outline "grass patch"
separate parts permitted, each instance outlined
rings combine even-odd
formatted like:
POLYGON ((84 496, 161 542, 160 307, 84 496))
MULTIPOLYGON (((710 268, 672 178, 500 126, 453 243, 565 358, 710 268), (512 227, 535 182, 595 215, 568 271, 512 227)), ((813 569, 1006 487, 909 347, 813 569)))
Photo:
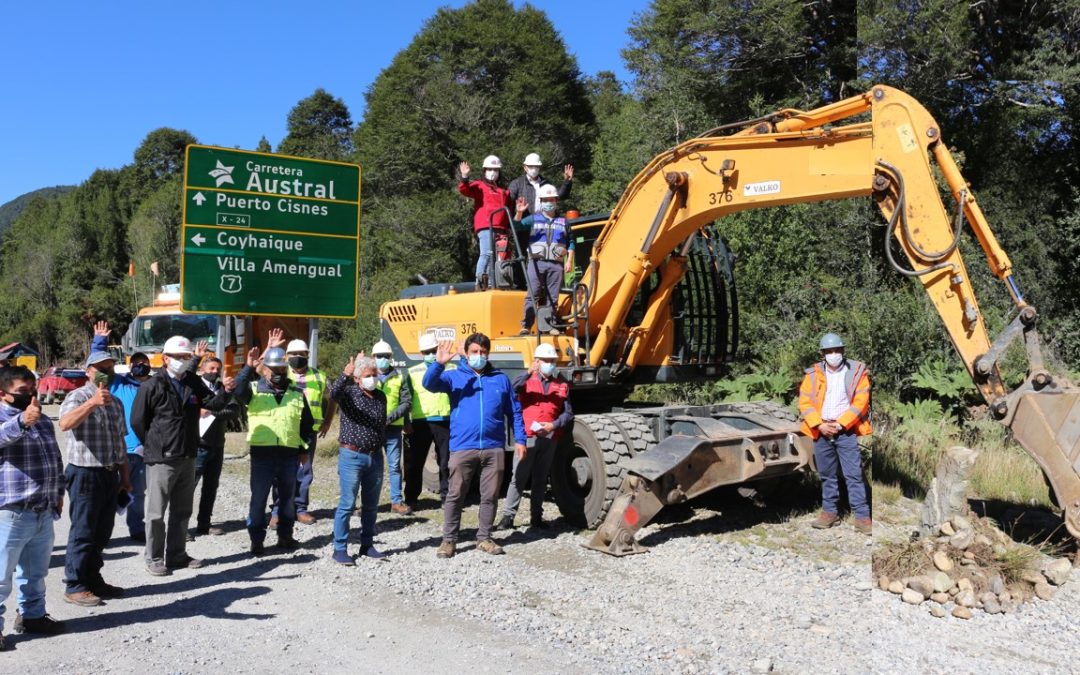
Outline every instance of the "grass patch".
POLYGON ((897 504, 903 495, 903 491, 899 484, 890 484, 874 483, 872 491, 875 504, 882 504, 892 506, 897 504))
POLYGON ((872 556, 871 565, 872 573, 874 577, 886 576, 890 579, 899 579, 920 574, 933 568, 933 562, 922 543, 918 541, 905 540, 880 543, 875 546, 872 556))

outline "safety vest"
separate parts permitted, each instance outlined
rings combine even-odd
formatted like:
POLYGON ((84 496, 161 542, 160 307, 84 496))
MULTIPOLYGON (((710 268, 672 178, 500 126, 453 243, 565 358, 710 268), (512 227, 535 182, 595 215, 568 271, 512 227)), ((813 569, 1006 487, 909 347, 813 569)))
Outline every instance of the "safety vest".
MULTIPOLYGON (((320 371, 309 366, 305 374, 304 391, 314 422, 313 428, 316 432, 320 430, 324 415, 322 403, 327 386, 326 376, 320 371)), ((298 382, 299 375, 290 368, 289 372, 290 382, 298 382)))
MULTIPOLYGON (((534 373, 526 380, 524 390, 518 396, 522 409, 522 416, 527 436, 533 437, 535 433, 532 429, 533 422, 544 423, 554 422, 564 410, 566 400, 569 395, 569 383, 560 376, 549 381, 546 393, 539 373, 534 373)), ((554 437, 559 438, 560 430, 556 430, 554 437)))
MULTIPOLYGON (((437 417, 447 418, 450 414, 450 406, 449 395, 441 393, 432 393, 422 386, 423 377, 427 370, 427 364, 422 362, 408 369, 412 392, 411 419, 439 418, 437 417)), ((444 369, 448 370, 457 368, 452 364, 447 364, 444 369)))
MULTIPOLYGON (((836 421, 846 430, 854 430, 859 437, 873 433, 869 419, 871 396, 871 388, 867 367, 862 363, 848 358, 848 369, 844 376, 845 391, 851 405, 836 421)), ((826 395, 827 377, 823 366, 820 361, 806 371, 800 387, 799 398, 799 408, 802 419, 802 433, 816 439, 821 435, 817 428, 823 421, 821 415, 826 395)))
MULTIPOLYGON (((395 370, 392 374, 378 384, 378 389, 382 391, 386 397, 388 416, 400 404, 400 393, 404 380, 404 375, 399 371, 395 370)), ((388 426, 403 426, 405 417, 405 415, 388 424, 388 426)))
POLYGON ((300 389, 293 387, 286 388, 279 404, 273 393, 258 391, 258 382, 252 383, 252 396, 248 406, 248 443, 253 446, 279 446, 303 449, 304 443, 300 435, 300 429, 304 405, 304 394, 300 389))
POLYGON ((534 258, 559 262, 565 257, 569 244, 569 231, 564 217, 548 218, 540 213, 532 215, 533 221, 529 239, 529 254, 534 258))

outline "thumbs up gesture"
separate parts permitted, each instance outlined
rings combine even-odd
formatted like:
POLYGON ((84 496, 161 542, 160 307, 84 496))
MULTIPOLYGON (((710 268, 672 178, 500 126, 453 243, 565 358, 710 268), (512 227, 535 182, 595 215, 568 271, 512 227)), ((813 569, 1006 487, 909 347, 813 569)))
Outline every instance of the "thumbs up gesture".
POLYGON ((30 404, 22 414, 22 419, 24 427, 30 427, 37 423, 41 417, 41 409, 36 395, 31 398, 30 404))
POLYGON ((103 383, 98 385, 98 390, 90 400, 94 407, 101 407, 107 405, 111 402, 112 397, 105 384, 103 383))

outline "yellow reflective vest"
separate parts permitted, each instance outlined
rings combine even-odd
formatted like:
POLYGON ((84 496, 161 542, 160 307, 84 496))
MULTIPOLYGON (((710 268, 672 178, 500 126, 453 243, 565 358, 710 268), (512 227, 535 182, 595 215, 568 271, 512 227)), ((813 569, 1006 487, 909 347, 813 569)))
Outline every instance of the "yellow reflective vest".
POLYGON ((284 392, 280 404, 273 393, 258 392, 258 382, 252 382, 252 398, 248 404, 248 443, 252 446, 280 446, 299 449, 305 453, 305 445, 300 435, 300 429, 303 417, 304 393, 296 387, 290 387, 284 392))
MULTIPOLYGON (((384 393, 386 397, 388 417, 400 405, 401 391, 404 381, 404 376, 402 372, 395 369, 393 373, 384 380, 378 383, 378 389, 384 393)), ((403 415, 392 422, 388 422, 387 426, 403 426, 406 415, 403 415)))
MULTIPOLYGON (((327 380, 325 374, 315 368, 309 367, 305 373, 304 394, 306 398, 314 420, 313 431, 318 432, 324 419, 323 402, 324 396, 327 389, 327 380)), ((299 375, 290 368, 289 373, 290 381, 294 383, 298 382, 299 375)))
MULTIPOLYGON (((450 414, 450 401, 448 394, 438 393, 433 393, 424 388, 422 384, 423 378, 427 370, 427 364, 422 362, 408 369, 412 393, 411 419, 448 418, 450 414)), ((446 364, 446 371, 457 367, 452 364, 446 364)))

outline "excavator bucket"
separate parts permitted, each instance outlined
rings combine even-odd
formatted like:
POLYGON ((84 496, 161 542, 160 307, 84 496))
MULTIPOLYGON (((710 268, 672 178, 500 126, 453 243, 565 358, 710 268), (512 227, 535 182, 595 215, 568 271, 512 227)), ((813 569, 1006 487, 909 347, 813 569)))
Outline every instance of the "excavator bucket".
POLYGON ((1080 389, 1067 387, 1050 391, 1019 390, 1011 406, 1012 416, 1007 422, 1017 440, 1035 460, 1043 471, 1064 513, 1064 523, 1070 534, 1080 541, 1080 389))
POLYGON ((670 436, 653 448, 623 462, 628 473, 604 520, 585 547, 615 556, 623 556, 648 551, 635 538, 636 532, 649 523, 664 506, 683 502, 718 487, 789 475, 812 467, 812 446, 810 440, 798 433, 795 423, 776 425, 776 420, 768 420, 776 427, 768 431, 747 432, 717 420, 705 418, 696 420, 696 426, 709 432, 706 436, 670 436))

